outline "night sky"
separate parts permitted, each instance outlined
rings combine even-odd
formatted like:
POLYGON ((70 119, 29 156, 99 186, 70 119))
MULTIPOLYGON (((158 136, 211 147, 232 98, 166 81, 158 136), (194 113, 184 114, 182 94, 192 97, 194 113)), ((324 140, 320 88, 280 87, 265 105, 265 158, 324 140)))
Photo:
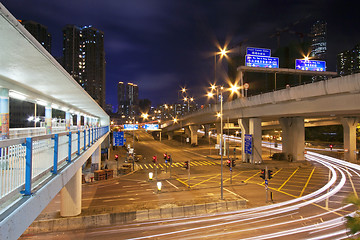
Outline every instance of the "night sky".
MULTIPOLYGON (((327 63, 328 71, 336 71, 336 54, 343 50, 352 49, 360 40, 359 22, 360 18, 358 1, 313 1, 309 0, 297 1, 288 1, 224 0, 220 1, 202 0, 108 0, 65 0, 57 1, 35 0, 6 0, 1 2, 17 19, 33 20, 47 26, 52 36, 52 56, 62 56, 62 28, 67 24, 74 24, 78 26, 90 25, 104 32, 106 59, 106 102, 117 107, 116 88, 118 81, 135 83, 139 85, 139 98, 149 98, 154 105, 165 103, 173 103, 177 100, 180 87, 187 86, 189 93, 201 102, 207 88, 214 78, 214 54, 219 43, 222 47, 227 42, 231 47, 245 40, 243 47, 251 46, 271 49, 275 52, 277 44, 276 38, 269 38, 276 30, 291 26, 295 21, 302 20, 290 29, 297 32, 309 33, 312 24, 317 20, 326 20, 328 25, 328 42, 327 63)), ((294 34, 284 33, 281 38, 282 45, 299 40, 294 34)), ((224 71, 226 64, 217 68, 218 72, 224 71)))

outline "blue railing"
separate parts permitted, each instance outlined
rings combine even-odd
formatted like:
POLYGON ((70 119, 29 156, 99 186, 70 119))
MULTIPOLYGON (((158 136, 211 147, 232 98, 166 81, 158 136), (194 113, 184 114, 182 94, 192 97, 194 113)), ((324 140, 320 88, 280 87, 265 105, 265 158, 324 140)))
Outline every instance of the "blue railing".
POLYGON ((0 202, 9 196, 20 192, 25 195, 31 195, 32 191, 37 183, 41 181, 49 173, 58 174, 60 168, 74 160, 78 156, 82 154, 88 148, 109 131, 109 127, 90 128, 77 131, 72 131, 46 135, 0 141, 0 202))

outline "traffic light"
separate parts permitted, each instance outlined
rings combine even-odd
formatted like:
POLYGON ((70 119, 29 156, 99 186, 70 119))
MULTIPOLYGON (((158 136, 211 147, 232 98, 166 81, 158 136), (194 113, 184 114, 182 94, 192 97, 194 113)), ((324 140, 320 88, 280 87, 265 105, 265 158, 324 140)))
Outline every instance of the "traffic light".
POLYGON ((164 153, 164 160, 168 159, 167 158, 167 153, 164 153))
POLYGON ((118 161, 118 157, 119 157, 116 153, 115 155, 115 161, 118 161))
POLYGON ((185 161, 184 168, 186 169, 190 168, 189 167, 188 161, 185 161))
POLYGON ((265 170, 266 169, 262 169, 260 175, 261 178, 265 179, 266 178, 265 173, 266 175, 265 170))
POLYGON ((153 156, 152 158, 154 163, 158 162, 157 161, 157 156, 153 156))
POLYGON ((329 146, 331 151, 333 149, 333 145, 331 144, 329 146))
POLYGON ((235 160, 234 158, 232 161, 232 167, 234 167, 236 165, 235 160))
POLYGON ((230 162, 229 158, 226 162, 227 162, 227 166, 230 167, 231 160, 230 162))
POLYGON ((268 170, 268 179, 271 179, 272 177, 272 170, 268 170))
POLYGON ((171 155, 167 155, 167 160, 170 164, 171 162, 171 155))

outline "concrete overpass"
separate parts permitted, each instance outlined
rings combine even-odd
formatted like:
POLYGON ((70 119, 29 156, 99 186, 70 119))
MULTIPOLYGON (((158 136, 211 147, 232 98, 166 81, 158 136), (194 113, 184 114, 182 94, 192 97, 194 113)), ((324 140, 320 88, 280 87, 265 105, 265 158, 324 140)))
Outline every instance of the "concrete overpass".
POLYGON ((61 216, 74 216, 81 213, 81 184, 82 166, 91 156, 93 164, 97 166, 101 165, 101 145, 106 144, 106 140, 109 133, 110 118, 104 111, 21 24, 0 3, 0 116, 1 120, 0 133, 0 231, 0 239, 17 239, 35 219, 60 190, 62 195, 61 210, 61 216), (10 139, 9 122, 9 98, 15 98, 45 106, 45 127, 36 129, 35 136, 25 129, 21 138, 10 139), (56 131, 52 123, 52 109, 57 109, 65 112, 66 124, 63 128, 56 131), (75 116, 77 123, 72 123, 75 116))
MULTIPOLYGON (((261 161, 261 132, 262 126, 270 126, 279 123, 283 131, 283 151, 293 156, 294 160, 304 160, 304 125, 319 124, 342 124, 344 128, 344 139, 345 159, 349 161, 354 161, 356 156, 356 127, 359 120, 360 112, 360 74, 348 75, 350 76, 339 77, 317 82, 298 86, 245 98, 240 98, 233 101, 224 103, 223 110, 223 119, 228 119, 233 122, 238 122, 242 130, 242 138, 246 133, 253 134, 254 140, 254 147, 258 150, 259 154, 254 157, 255 162, 261 161)), ((200 125, 216 123, 217 127, 217 132, 220 132, 219 120, 215 114, 220 111, 220 106, 217 105, 211 108, 204 109, 179 119, 176 124, 169 122, 162 126, 163 132, 170 132, 188 126, 191 133, 193 143, 195 143, 197 138, 196 132, 200 125)))

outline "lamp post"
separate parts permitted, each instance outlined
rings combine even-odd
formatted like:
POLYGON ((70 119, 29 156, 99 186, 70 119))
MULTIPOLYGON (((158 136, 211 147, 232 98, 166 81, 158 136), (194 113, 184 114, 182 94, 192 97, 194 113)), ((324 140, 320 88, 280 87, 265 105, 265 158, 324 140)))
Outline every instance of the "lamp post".
MULTIPOLYGON (((221 165, 221 200, 223 200, 223 88, 221 85, 220 90, 220 113, 217 114, 218 117, 220 117, 220 129, 221 127, 220 134, 220 147, 221 165)), ((216 90, 217 94, 216 95, 218 98, 219 94, 219 87, 212 85, 211 88, 212 90, 216 90)), ((209 92, 208 95, 208 97, 212 97, 215 95, 211 92, 209 92)))
POLYGON ((194 101, 194 98, 190 97, 192 98, 188 97, 184 97, 183 101, 184 99, 185 103, 187 100, 188 112, 189 114, 190 106, 189 105, 190 101, 194 101))

